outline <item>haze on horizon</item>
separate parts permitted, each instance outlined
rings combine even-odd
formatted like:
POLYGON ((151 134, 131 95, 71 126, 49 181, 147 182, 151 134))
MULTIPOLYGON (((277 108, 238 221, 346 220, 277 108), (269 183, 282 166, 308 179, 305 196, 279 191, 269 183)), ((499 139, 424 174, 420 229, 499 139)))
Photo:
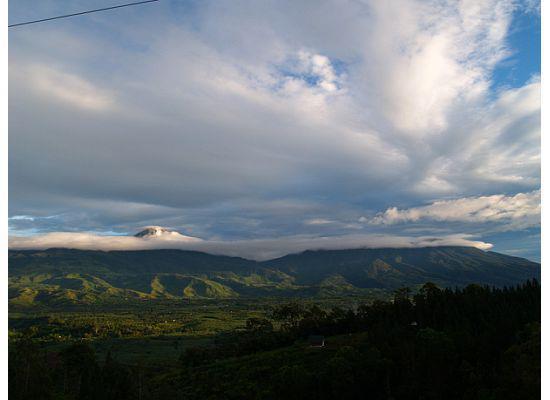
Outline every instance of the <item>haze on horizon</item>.
MULTIPOLYGON (((147 5, 11 29, 9 37, 9 212, 10 244, 37 245, 54 237, 60 244, 87 238, 89 243, 131 235, 148 225, 168 226, 218 249, 231 243, 246 254, 264 254, 323 243, 325 247, 389 245, 396 243, 424 244, 430 238, 485 248, 540 261, 540 3, 535 1, 348 1, 343 8, 339 1, 302 2, 188 1, 164 0, 147 5)), ((118 4, 115 0, 20 1, 9 7, 9 23, 118 4)))

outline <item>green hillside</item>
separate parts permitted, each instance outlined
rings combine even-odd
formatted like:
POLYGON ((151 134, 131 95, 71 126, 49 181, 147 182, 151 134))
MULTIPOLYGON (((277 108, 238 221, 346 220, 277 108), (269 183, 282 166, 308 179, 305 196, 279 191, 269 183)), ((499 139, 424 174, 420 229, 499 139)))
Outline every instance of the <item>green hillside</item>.
POLYGON ((497 286, 511 286, 529 279, 540 277, 540 265, 524 259, 467 247, 433 247, 408 249, 369 249, 308 251, 263 262, 258 262, 237 257, 219 256, 193 251, 168 250, 132 251, 90 251, 63 249, 9 251, 9 297, 11 306, 111 303, 160 299, 215 299, 245 297, 339 296, 364 294, 373 290, 390 291, 403 286, 414 288, 428 281, 447 287, 462 286, 473 283, 497 286))

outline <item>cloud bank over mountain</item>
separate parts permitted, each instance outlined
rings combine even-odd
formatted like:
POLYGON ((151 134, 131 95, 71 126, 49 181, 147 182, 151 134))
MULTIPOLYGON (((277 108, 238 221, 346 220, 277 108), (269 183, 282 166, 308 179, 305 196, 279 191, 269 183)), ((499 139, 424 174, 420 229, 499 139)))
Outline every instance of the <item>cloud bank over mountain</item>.
POLYGON ((164 235, 140 237, 134 236, 104 236, 88 233, 54 232, 30 237, 10 237, 9 242, 10 249, 33 249, 66 248, 86 250, 102 250, 106 251, 121 250, 141 250, 164 249, 194 250, 217 254, 242 257, 258 260, 265 260, 289 254, 307 250, 365 248, 400 248, 446 246, 468 246, 486 250, 492 248, 491 244, 473 240, 466 235, 451 235, 437 238, 424 236, 419 237, 371 235, 348 235, 337 237, 315 237, 299 236, 270 239, 239 240, 229 241, 204 240, 197 238, 181 235, 164 235))

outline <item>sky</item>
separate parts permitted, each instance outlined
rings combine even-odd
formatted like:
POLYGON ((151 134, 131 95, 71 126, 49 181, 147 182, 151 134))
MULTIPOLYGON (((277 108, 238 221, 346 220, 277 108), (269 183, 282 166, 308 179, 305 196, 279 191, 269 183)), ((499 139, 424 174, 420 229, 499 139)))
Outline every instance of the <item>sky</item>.
MULTIPOLYGON (((411 1, 176 1, 162 0, 155 3, 13 28, 9 32, 9 247, 64 247, 101 248, 115 242, 133 248, 126 236, 150 225, 167 226, 197 240, 168 244, 260 258, 316 247, 328 248, 402 246, 422 246, 428 243, 470 245, 540 261, 540 3, 533 1, 411 1)), ((113 0, 42 1, 20 0, 9 3, 9 24, 119 4, 113 0)))

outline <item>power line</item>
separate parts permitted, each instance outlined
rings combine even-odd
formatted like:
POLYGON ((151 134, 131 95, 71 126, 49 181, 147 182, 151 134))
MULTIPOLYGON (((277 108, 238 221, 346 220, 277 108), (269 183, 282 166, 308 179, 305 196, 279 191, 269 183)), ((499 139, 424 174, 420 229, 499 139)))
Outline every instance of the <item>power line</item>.
POLYGON ((160 0, 146 0, 142 1, 113 6, 109 7, 91 10, 70 14, 58 16, 36 20, 19 23, 8 25, 8 28, 37 23, 58 19, 65 18, 87 14, 97 12, 115 9, 125 7, 142 4, 156 2, 160 0))

